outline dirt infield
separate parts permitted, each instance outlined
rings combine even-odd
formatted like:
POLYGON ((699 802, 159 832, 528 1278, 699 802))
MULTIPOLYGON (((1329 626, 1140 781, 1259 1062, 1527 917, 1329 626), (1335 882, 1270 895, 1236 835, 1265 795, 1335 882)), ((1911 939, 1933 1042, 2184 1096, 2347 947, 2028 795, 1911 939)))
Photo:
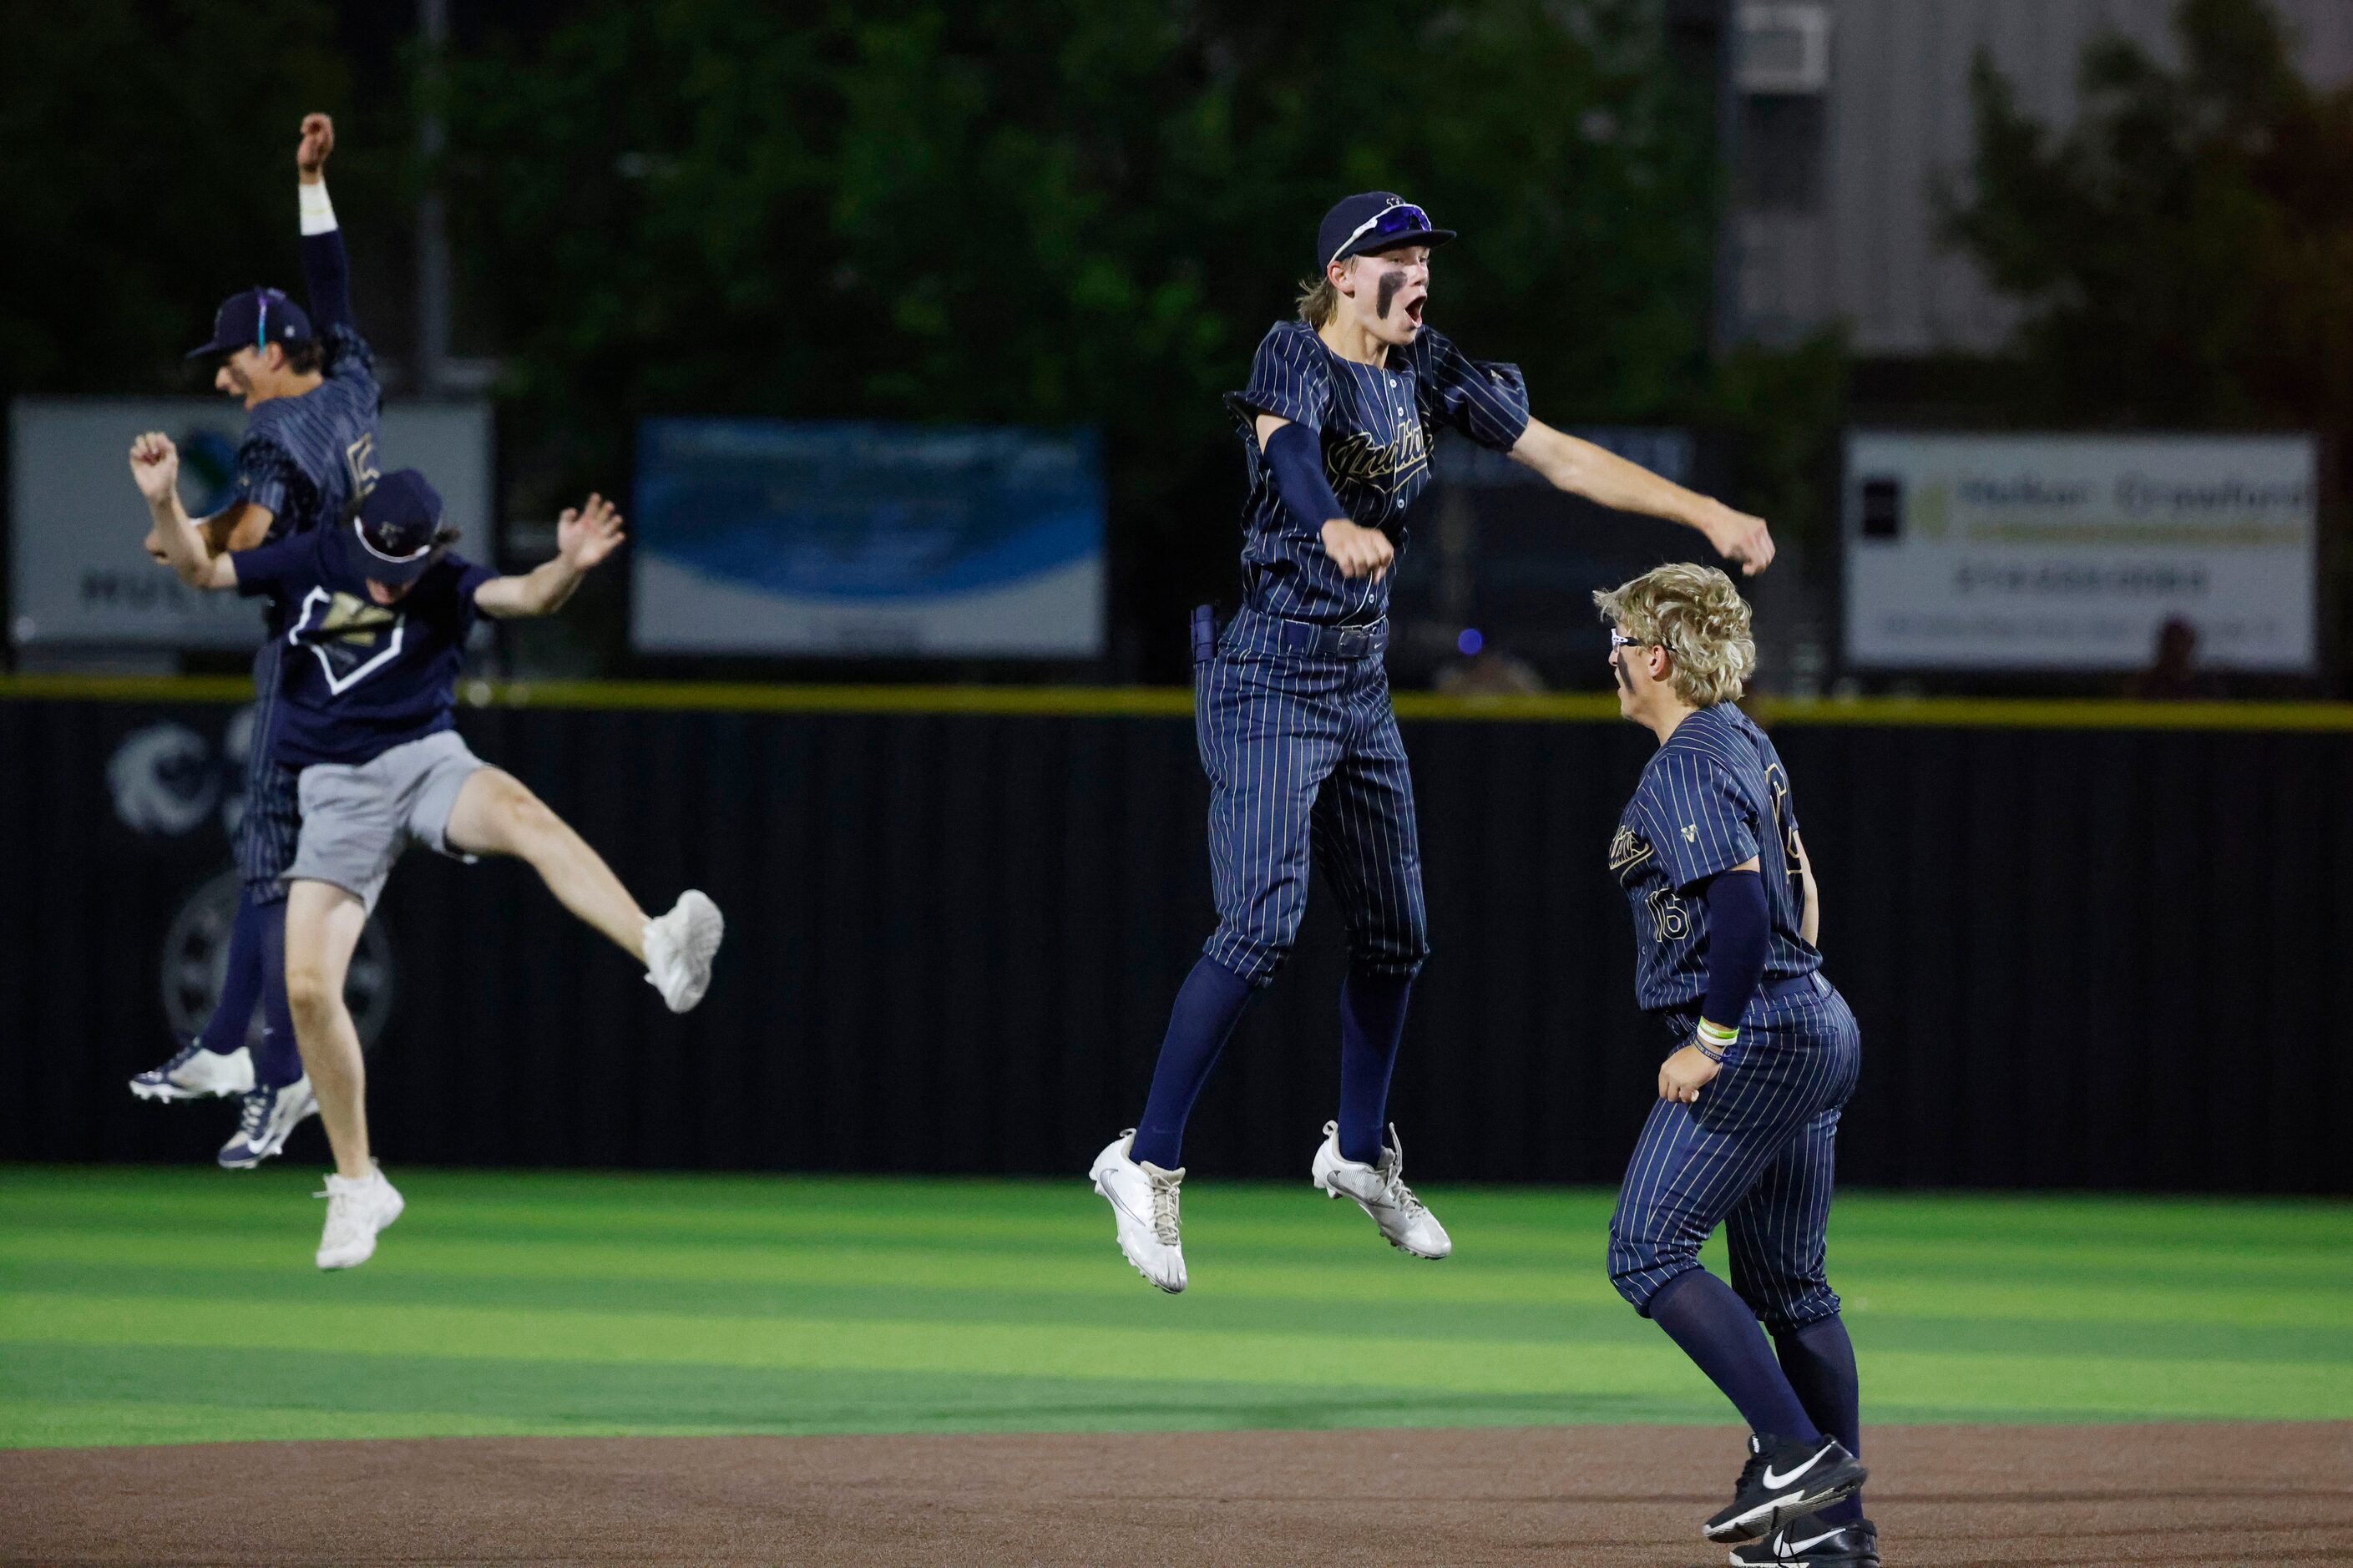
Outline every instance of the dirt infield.
MULTIPOLYGON (((940 1436, 451 1439, 0 1452, 0 1562, 69 1564, 823 1563, 828 1564, 1479 1564, 1675 1565, 1725 1562, 1697 1525, 1726 1496, 1738 1452, 1734 1433, 1689 1427, 1560 1428, 940 1436)), ((1871 1433, 1871 1503, 1893 1565, 2353 1563, 2353 1424, 1881 1428, 1871 1433)))

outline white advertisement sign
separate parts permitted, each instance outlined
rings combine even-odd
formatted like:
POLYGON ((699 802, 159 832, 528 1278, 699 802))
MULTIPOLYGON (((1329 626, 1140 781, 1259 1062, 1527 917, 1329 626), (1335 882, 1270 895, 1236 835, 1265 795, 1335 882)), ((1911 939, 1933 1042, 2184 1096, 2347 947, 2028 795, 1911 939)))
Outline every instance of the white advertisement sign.
MULTIPOLYGON (((228 500, 245 416, 240 406, 223 397, 164 399, 19 399, 11 407, 9 635, 17 647, 102 646, 182 648, 242 647, 258 641, 260 623, 256 605, 235 595, 190 590, 142 550, 148 515, 130 476, 126 455, 134 435, 154 428, 171 435, 181 450, 181 499, 192 516, 210 515, 228 500)), ((493 551, 491 416, 487 403, 396 405, 381 415, 376 460, 381 470, 413 467, 425 472, 444 498, 447 521, 465 533, 461 548, 487 556, 493 551)))
POLYGON ((2301 674, 2314 669, 2317 444, 2311 437, 1946 435, 1850 432, 1844 493, 1847 658, 1856 666, 1910 668, 2130 670, 2150 664, 2159 627, 2177 616, 2196 626, 2201 667, 2301 674))

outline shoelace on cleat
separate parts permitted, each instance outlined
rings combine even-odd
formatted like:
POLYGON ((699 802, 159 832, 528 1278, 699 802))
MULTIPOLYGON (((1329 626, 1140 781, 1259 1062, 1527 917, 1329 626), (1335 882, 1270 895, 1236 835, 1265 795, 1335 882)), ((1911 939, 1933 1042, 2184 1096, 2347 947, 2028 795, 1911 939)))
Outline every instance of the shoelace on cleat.
POLYGON ((1426 1207, 1410 1187, 1404 1183, 1398 1166, 1392 1166, 1385 1175, 1383 1186, 1383 1201, 1410 1216, 1426 1211, 1426 1207))
POLYGON ((154 1076, 166 1078, 192 1060, 203 1048, 200 1039, 192 1039, 179 1049, 168 1061, 160 1068, 153 1070, 154 1076))
POLYGON ((266 1120, 273 1108, 277 1091, 269 1089, 253 1091, 243 1097, 239 1125, 241 1134, 249 1144, 258 1142, 266 1120))
POLYGON ((1375 1168, 1382 1182, 1381 1201, 1398 1209, 1409 1218, 1426 1211, 1426 1206, 1402 1178, 1403 1158, 1401 1142, 1393 1124, 1389 1128, 1389 1142, 1383 1159, 1376 1163, 1375 1168))
POLYGON ((1402 1150, 1392 1145, 1386 1163, 1376 1167, 1382 1182, 1381 1201, 1410 1217, 1426 1211, 1426 1207, 1410 1187, 1402 1179, 1402 1150))
POLYGON ((1147 1173, 1152 1194, 1152 1223, 1155 1237, 1164 1245, 1173 1247, 1179 1245, 1180 1237, 1178 1182, 1174 1179, 1147 1173))

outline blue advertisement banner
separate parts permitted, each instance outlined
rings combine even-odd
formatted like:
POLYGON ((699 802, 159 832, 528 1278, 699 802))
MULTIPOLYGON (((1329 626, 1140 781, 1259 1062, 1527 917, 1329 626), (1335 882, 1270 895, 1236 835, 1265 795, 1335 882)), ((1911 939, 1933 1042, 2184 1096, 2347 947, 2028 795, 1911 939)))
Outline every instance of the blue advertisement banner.
POLYGON ((657 419, 641 424, 635 502, 633 644, 656 653, 1095 658, 1103 653, 1106 504, 1098 435, 1094 431, 752 419, 657 419))

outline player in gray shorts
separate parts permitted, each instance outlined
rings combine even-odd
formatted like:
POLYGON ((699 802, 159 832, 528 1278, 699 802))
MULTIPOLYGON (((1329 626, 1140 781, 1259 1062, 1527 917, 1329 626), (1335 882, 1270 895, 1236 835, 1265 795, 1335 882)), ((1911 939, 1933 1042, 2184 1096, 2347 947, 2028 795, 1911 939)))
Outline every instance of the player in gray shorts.
POLYGON ((478 858, 449 847, 445 832, 464 784, 484 764, 453 729, 394 746, 364 763, 317 763, 302 769, 298 785, 302 824, 296 855, 287 879, 329 883, 355 896, 371 913, 396 862, 411 842, 470 862, 478 858))
POLYGON ((712 900, 690 889, 669 912, 649 920, 603 859, 518 779, 475 758, 453 728, 454 686, 475 616, 533 616, 552 614, 621 542, 620 516, 596 496, 559 521, 557 557, 527 574, 501 576, 450 552, 438 494, 412 469, 385 474, 344 520, 259 549, 208 557, 176 497, 176 454, 167 437, 150 433, 132 444, 132 466, 172 565, 191 586, 271 595, 286 638, 272 755, 298 773, 302 827, 287 879, 286 979, 301 1052, 336 1159, 319 1267, 349 1268, 373 1256, 378 1233, 400 1215, 404 1201, 373 1161, 364 1107, 364 1063, 343 993, 352 952, 394 863, 412 841, 465 858, 491 852, 527 859, 565 907, 641 962, 671 1011, 684 1013, 702 998, 724 928, 712 900))

